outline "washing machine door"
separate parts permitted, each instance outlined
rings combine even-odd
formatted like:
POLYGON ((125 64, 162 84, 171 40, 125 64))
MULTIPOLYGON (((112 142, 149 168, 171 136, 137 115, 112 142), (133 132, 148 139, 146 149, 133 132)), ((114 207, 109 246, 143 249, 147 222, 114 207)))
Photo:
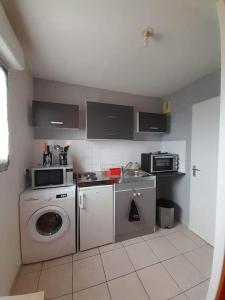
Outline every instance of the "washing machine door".
POLYGON ((30 218, 28 222, 28 229, 30 234, 32 238, 40 242, 50 242, 55 240, 61 237, 68 231, 70 224, 69 217, 65 210, 60 207, 54 206, 46 206, 48 207, 43 207, 35 212, 30 218))

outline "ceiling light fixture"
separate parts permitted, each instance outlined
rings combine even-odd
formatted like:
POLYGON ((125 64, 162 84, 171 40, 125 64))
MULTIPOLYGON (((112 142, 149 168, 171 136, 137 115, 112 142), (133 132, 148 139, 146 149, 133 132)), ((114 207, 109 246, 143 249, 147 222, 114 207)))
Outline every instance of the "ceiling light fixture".
POLYGON ((144 29, 143 28, 141 35, 142 33, 142 35, 144 42, 144 43, 145 48, 148 44, 149 40, 149 38, 153 36, 154 32, 152 28, 148 27, 144 29))

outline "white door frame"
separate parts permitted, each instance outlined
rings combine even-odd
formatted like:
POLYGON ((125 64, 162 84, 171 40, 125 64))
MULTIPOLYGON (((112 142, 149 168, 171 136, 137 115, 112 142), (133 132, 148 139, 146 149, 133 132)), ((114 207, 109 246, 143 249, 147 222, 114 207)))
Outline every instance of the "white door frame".
POLYGON ((225 249, 225 188, 225 4, 224 0, 218 0, 217 5, 217 10, 219 19, 220 27, 221 49, 221 85, 220 108, 220 122, 219 145, 218 172, 217 191, 217 201, 216 222, 215 245, 211 278, 208 293, 206 300, 212 300, 216 299, 216 294, 219 286, 220 278, 222 271, 225 249))

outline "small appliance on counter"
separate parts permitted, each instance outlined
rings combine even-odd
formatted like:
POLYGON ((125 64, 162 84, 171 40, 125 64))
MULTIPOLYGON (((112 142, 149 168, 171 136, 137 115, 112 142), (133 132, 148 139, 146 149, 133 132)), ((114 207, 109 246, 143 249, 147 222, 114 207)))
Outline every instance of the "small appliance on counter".
POLYGON ((165 152, 155 152, 151 153, 142 153, 141 156, 141 169, 149 173, 170 172, 178 172, 179 166, 179 155, 165 152))
POLYGON ((32 168, 32 189, 38 189, 43 188, 56 187, 69 186, 74 184, 73 179, 73 166, 67 165, 69 166, 64 166, 54 165, 56 166, 44 167, 40 167, 32 168))

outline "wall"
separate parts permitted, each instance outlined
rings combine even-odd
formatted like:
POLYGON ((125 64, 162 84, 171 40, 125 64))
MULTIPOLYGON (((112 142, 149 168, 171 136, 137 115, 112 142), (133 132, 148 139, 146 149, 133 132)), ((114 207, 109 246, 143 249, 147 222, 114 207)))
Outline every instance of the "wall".
MULTIPOLYGON (((94 88, 45 80, 35 78, 34 81, 34 100, 38 100, 51 102, 55 102, 79 105, 80 115, 79 125, 80 131, 64 129, 58 130, 35 129, 35 138, 46 139, 63 139, 76 140, 85 139, 85 100, 92 101, 134 106, 134 111, 158 112, 162 112, 162 99, 129 94, 94 88)), ((134 133, 134 140, 160 140, 161 135, 154 134, 134 133)))
POLYGON ((9 88, 8 93, 8 110, 9 120, 10 142, 10 163, 9 168, 7 171, 0 173, 0 295, 5 295, 9 294, 11 286, 12 285, 21 263, 20 252, 18 203, 19 195, 25 188, 25 182, 24 169, 30 167, 30 160, 32 143, 33 137, 29 118, 31 107, 31 100, 33 96, 33 84, 32 79, 27 71, 22 72, 16 71, 9 71, 9 75, 8 84, 9 88))
MULTIPOLYGON (((33 159, 33 164, 35 165, 42 162, 43 146, 44 142, 48 142, 53 145, 59 144, 64 145, 70 144, 69 155, 69 159, 77 172, 92 171, 102 170, 110 166, 117 166, 126 165, 130 161, 136 161, 140 164, 141 157, 141 153, 144 152, 159 151, 161 146, 161 142, 153 141, 133 141, 117 140, 111 141, 107 140, 103 141, 69 140, 71 141, 53 140, 48 141, 44 140, 35 140, 34 144, 33 159)), ((58 163, 58 153, 55 151, 53 151, 54 156, 53 158, 55 163, 58 163)))
POLYGON ((162 139, 164 141, 186 140, 186 175, 177 179, 172 179, 168 180, 162 179, 159 183, 161 187, 161 197, 168 197, 174 200, 179 206, 181 210, 178 214, 184 224, 189 225, 189 211, 190 189, 190 173, 191 167, 190 163, 191 157, 191 141, 192 119, 192 105, 199 102, 218 96, 220 93, 220 70, 213 73, 198 80, 171 95, 167 97, 171 104, 171 127, 170 134, 165 134, 162 139))

